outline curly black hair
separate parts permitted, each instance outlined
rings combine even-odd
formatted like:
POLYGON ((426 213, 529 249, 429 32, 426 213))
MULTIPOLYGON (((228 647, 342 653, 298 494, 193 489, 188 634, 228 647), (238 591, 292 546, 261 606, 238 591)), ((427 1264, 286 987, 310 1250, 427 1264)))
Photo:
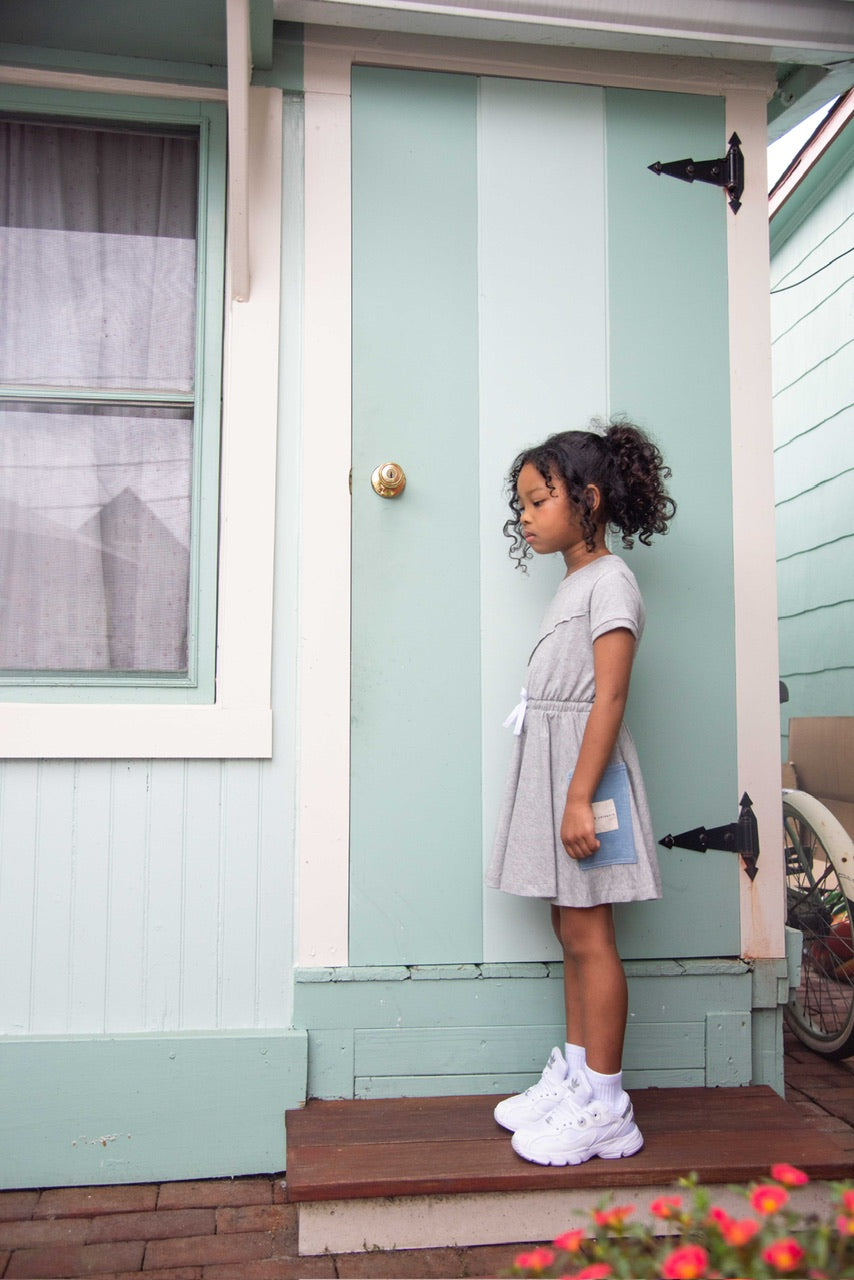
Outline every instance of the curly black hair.
POLYGON ((522 451, 514 461, 507 478, 508 501, 512 514, 503 527, 505 535, 513 540, 509 554, 522 569, 532 553, 521 531, 521 507, 517 492, 517 482, 521 470, 528 462, 537 468, 551 491, 555 474, 564 483, 571 502, 578 508, 586 544, 593 551, 598 524, 586 501, 587 486, 596 485, 602 497, 604 510, 599 521, 621 533, 623 547, 632 548, 635 536, 645 545, 649 545, 654 534, 664 535, 677 507, 667 492, 665 482, 672 475, 659 449, 641 429, 625 419, 616 419, 602 429, 591 431, 571 431, 554 434, 541 444, 522 451))

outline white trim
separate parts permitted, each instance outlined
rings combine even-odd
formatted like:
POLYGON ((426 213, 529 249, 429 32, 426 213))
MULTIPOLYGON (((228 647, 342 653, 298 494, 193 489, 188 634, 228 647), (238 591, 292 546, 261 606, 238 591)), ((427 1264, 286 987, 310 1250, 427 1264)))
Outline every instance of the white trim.
POLYGON ((673 92, 684 92, 724 96, 735 88, 755 89, 770 98, 777 84, 771 67, 722 59, 678 57, 570 47, 531 45, 498 41, 450 40, 433 36, 416 37, 396 32, 366 32, 310 25, 304 31, 306 62, 310 56, 320 83, 332 92, 339 66, 352 64, 362 64, 548 80, 673 92))
MULTIPOLYGON (((368 43, 360 32, 313 27, 305 30, 306 149, 305 334, 305 433, 302 492, 309 513, 303 516, 301 557, 301 756, 298 849, 300 871, 298 964, 306 967, 347 964, 349 873, 349 772, 350 504, 346 481, 350 465, 350 71, 358 63, 730 96, 733 121, 744 141, 750 187, 765 180, 765 104, 775 84, 771 69, 741 64, 471 42, 372 33, 368 43), (311 502, 323 485, 322 520, 313 519, 311 502)), ((770 428, 770 337, 766 276, 756 263, 767 260, 767 207, 763 200, 747 201, 737 217, 730 215, 730 304, 736 525, 735 529, 739 774, 754 799, 765 839, 765 858, 755 887, 743 891, 742 916, 746 955, 783 955, 774 863, 775 817, 779 825, 779 776, 774 787, 777 723, 770 702, 771 675, 777 659, 773 542, 773 502, 767 497, 771 471, 770 428), (757 334, 769 334, 765 356, 756 360, 757 334), (754 509, 755 530, 745 517, 754 509)))
POLYGON ((350 61, 344 56, 331 65, 324 50, 305 48, 304 72, 305 102, 304 420, 301 479, 302 523, 300 556, 299 757, 299 800, 297 825, 298 899, 298 963, 304 967, 347 964, 349 871, 350 549, 351 372, 350 61))
POLYGON ((222 455, 217 680, 216 702, 211 706, 0 703, 0 752, 4 758, 188 758, 269 757, 272 752, 271 672, 280 273, 281 211, 282 97, 278 89, 250 90, 250 167, 254 192, 250 212, 250 241, 256 285, 251 301, 231 304, 226 319, 222 455))
POLYGON ((729 327, 731 404, 738 782, 740 795, 746 789, 754 804, 760 832, 760 857, 755 881, 740 870, 741 954, 748 958, 773 958, 785 956, 783 904, 785 898, 782 847, 775 521, 773 455, 769 238, 766 194, 766 125, 764 103, 758 95, 736 90, 727 99, 727 137, 738 133, 746 160, 746 185, 739 214, 728 216, 729 327))
POLYGON ((842 59, 853 49, 850 10, 845 0, 812 0, 806 7, 801 0, 779 0, 771 7, 766 0, 746 0, 699 9, 694 0, 665 0, 627 5, 623 0, 588 0, 583 6, 559 0, 428 0, 273 0, 274 17, 290 21, 433 35, 550 44, 562 44, 635 53, 660 52, 678 56, 718 56, 771 63, 794 62, 822 65, 842 59))
POLYGON ((248 207, 249 166, 248 159, 248 136, 249 88, 251 76, 251 60, 248 0, 226 0, 228 84, 228 219, 230 249, 231 299, 238 301, 247 301, 250 288, 248 207))
POLYGON ((191 101, 226 102, 228 98, 227 89, 212 86, 144 80, 126 79, 121 77, 72 72, 62 72, 28 67, 0 66, 0 84, 91 93, 119 94, 125 96, 153 97, 191 101))

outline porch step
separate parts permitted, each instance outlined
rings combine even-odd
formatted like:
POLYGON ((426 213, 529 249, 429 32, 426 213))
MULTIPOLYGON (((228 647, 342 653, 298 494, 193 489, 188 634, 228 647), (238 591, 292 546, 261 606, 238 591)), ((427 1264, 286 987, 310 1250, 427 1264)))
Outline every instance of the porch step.
POLYGON ((508 1136, 493 1120, 494 1095, 330 1101, 311 1100, 303 1109, 287 1112, 288 1149, 286 1199, 299 1205, 299 1253, 344 1252, 375 1248, 413 1248, 541 1240, 575 1225, 608 1190, 631 1195, 667 1192, 678 1178, 694 1171, 707 1184, 743 1183, 768 1176, 771 1163, 787 1162, 805 1170, 815 1183, 850 1176, 850 1158, 827 1134, 819 1131, 768 1086, 724 1089, 683 1088, 638 1090, 632 1095, 636 1117, 646 1143, 635 1157, 556 1168, 531 1165, 514 1155, 508 1136))

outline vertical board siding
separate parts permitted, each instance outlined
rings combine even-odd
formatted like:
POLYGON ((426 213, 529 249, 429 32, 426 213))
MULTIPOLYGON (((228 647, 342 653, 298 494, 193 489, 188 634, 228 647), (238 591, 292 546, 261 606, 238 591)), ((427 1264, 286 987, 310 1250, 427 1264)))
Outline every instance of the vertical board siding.
POLYGON ((476 82, 472 77, 357 67, 353 69, 353 529, 351 851, 350 959, 354 964, 437 963, 476 958, 480 955, 480 683, 478 559, 476 82), (406 492, 391 501, 376 496, 369 483, 373 469, 388 460, 401 464, 407 475, 406 492))
MULTIPOLYGON (((673 473, 670 487, 678 512, 667 537, 625 553, 643 591, 648 620, 635 665, 628 713, 644 772, 656 836, 735 819, 738 801, 732 519, 732 447, 730 427, 726 218, 731 217, 720 191, 654 177, 641 162, 648 155, 691 155, 720 145, 725 123, 723 99, 683 94, 653 93, 606 89, 611 410, 629 415, 656 438, 673 473)), ((660 852, 664 902, 638 904, 620 913, 622 954, 649 954, 650 939, 664 937, 668 955, 725 955, 740 953, 737 862, 728 855, 711 853, 702 857, 675 849, 660 852)))
POLYGON ((266 970, 287 967, 288 906, 282 867, 286 818, 276 785, 264 787, 262 779, 271 767, 255 762, 78 762, 4 764, 0 824, 0 940, 3 981, 3 1035, 109 1033, 264 1027, 287 1022, 284 982, 270 982, 266 970), (270 812, 265 811, 264 793, 275 796, 270 812))
MULTIPOLYGON (((519 450, 555 431, 581 426, 607 411, 607 284, 605 235, 604 94, 600 87, 481 78, 478 101, 480 572, 481 576, 483 815, 484 859, 489 858, 513 735, 501 725, 518 696, 536 625, 555 589, 561 572, 552 557, 532 557, 525 575, 514 569, 502 529, 509 514, 504 487, 505 474, 519 450), (584 199, 578 199, 578 173, 584 173, 584 199)), ((488 889, 483 892, 484 960, 504 960, 555 957, 560 953, 541 902, 488 889)))
POLYGON ((771 258, 775 456, 777 507, 779 639, 781 677, 789 688, 789 701, 782 709, 783 753, 786 757, 788 716, 854 715, 854 657, 850 643, 854 618, 854 315, 854 263, 848 254, 853 224, 854 170, 849 170, 835 187, 813 208, 771 258))
MULTIPOLYGON (((354 965, 470 961, 481 957, 470 911, 483 891, 472 877, 475 823, 469 810, 434 857, 429 833, 436 829, 435 796, 448 814, 461 812, 461 792, 476 797, 483 765, 483 838, 489 851, 509 740, 499 726, 518 695, 536 619, 560 578, 554 564, 535 558, 529 580, 507 563, 503 478, 515 452, 557 427, 584 426, 592 413, 626 412, 653 430, 672 466, 680 515, 671 538, 629 556, 646 593, 651 621, 639 655, 629 722, 637 730, 658 833, 726 820, 736 812, 735 668, 725 203, 718 192, 659 182, 637 158, 648 152, 717 145, 725 122, 723 99, 668 94, 356 67, 353 74, 354 354, 352 805, 350 959, 354 965), (430 500, 432 550, 450 491, 453 564, 445 575, 411 541, 410 521, 433 472, 422 457, 402 498, 379 503, 365 484, 371 468, 399 447, 418 457, 413 422, 443 457, 430 500), (436 414, 437 391, 423 385, 423 365, 466 393, 477 388, 478 448, 473 456, 468 401, 436 414), (437 766, 449 734, 422 708, 424 690, 454 712, 457 770, 444 790, 437 766), (426 667, 415 667, 410 633, 427 615, 433 637, 426 667), (437 920, 446 924, 450 902, 464 926, 439 947, 437 920), (478 745, 469 739, 477 674, 481 684, 478 745), (415 781, 405 739, 407 729, 422 751, 415 781), (702 708, 702 734, 685 722, 688 705, 702 708), (695 287, 698 256, 718 265, 695 287), (442 217, 449 191, 455 194, 454 218, 442 217), (451 582, 454 608, 448 628, 445 598, 451 582), (469 557, 480 535, 479 564, 469 557), (437 693, 435 669, 446 673, 437 693)), ((621 949, 625 956, 737 954, 739 947, 738 868, 732 857, 673 852, 662 857, 669 908, 661 903, 634 904, 618 912, 621 949), (703 899, 720 903, 714 914, 695 910, 703 899)), ((483 892, 484 958, 510 961, 556 954, 542 905, 483 892)))

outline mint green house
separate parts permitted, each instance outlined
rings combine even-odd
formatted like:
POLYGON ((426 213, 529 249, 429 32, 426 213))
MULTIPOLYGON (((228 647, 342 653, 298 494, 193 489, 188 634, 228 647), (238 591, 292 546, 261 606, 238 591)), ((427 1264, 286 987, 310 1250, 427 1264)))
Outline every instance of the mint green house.
POLYGON ((623 411, 653 430, 671 464, 679 515, 667 540, 631 555, 650 614, 629 708, 659 835, 734 821, 746 790, 758 818, 762 855, 753 881, 732 852, 661 851, 665 899, 622 911, 618 924, 632 992, 626 1063, 630 1086, 782 1084, 780 1010, 787 992, 782 916, 766 143, 848 73, 854 36, 846 0, 809 6, 742 4, 738 24, 698 32, 687 0, 644 8, 627 27, 620 6, 366 5, 318 0, 143 0, 140 4, 7 0, 0 21, 0 290, 0 1185, 14 1187, 158 1180, 280 1170, 287 1165, 284 1113, 307 1098, 501 1092, 528 1080, 561 1032, 557 955, 543 908, 481 887, 509 743, 501 722, 516 700, 530 636, 558 573, 548 562, 518 574, 507 557, 503 473, 518 448, 552 430, 623 411), (741 139, 746 179, 737 214, 718 187, 655 176, 653 162, 724 157, 733 132, 741 139), (388 462, 406 472, 405 492, 386 500, 370 480, 388 462))
POLYGON ((854 714, 854 660, 850 640, 854 618, 854 418, 850 390, 854 376, 851 340, 851 267, 849 226, 854 199, 854 99, 850 91, 837 101, 772 191, 770 209, 776 496, 778 527, 778 597, 781 677, 786 681, 790 697, 784 711, 784 743, 788 738, 788 716, 841 716, 854 714))

